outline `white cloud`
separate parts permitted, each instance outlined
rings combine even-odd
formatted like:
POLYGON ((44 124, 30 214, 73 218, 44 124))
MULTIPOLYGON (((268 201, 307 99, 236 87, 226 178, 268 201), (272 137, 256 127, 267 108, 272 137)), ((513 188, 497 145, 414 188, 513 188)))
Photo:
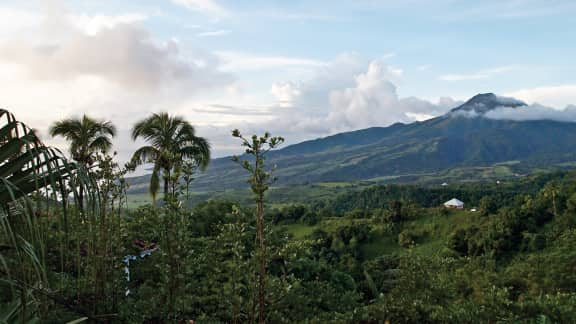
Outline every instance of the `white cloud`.
POLYGON ((292 82, 278 82, 273 84, 270 92, 277 100, 277 104, 281 107, 292 107, 296 99, 301 95, 300 86, 292 82))
POLYGON ((211 37, 224 36, 229 34, 233 31, 229 30, 217 30, 213 31, 209 31, 201 32, 196 34, 197 37, 211 37))
POLYGON ((314 69, 313 75, 310 79, 302 81, 288 83, 298 87, 298 94, 290 97, 290 106, 292 106, 303 109, 312 114, 323 111, 330 106, 329 96, 330 92, 336 89, 342 89, 354 86, 354 77, 365 71, 366 67, 370 62, 353 53, 346 53, 338 56, 333 60, 318 66, 309 66, 314 69))
MULTIPOLYGON (((279 101, 283 101, 290 100, 290 106, 299 107, 313 113, 322 111, 331 106, 330 97, 331 92, 348 88, 353 88, 356 84, 356 78, 366 71, 366 67, 370 65, 370 61, 362 58, 356 54, 350 53, 340 55, 330 62, 326 63, 315 69, 314 76, 308 80, 298 82, 276 83, 276 88, 283 84, 284 93, 292 94, 283 98, 276 96, 279 101)), ((402 69, 381 63, 378 59, 380 68, 386 80, 396 82, 402 77, 403 73, 402 69)))
POLYGON ((486 113, 485 117, 493 119, 512 120, 518 121, 537 120, 549 120, 565 122, 576 122, 576 106, 568 106, 563 109, 556 109, 538 104, 531 105, 517 108, 508 108, 504 107, 493 110, 486 113))
POLYGON ((112 29, 120 24, 133 24, 145 21, 148 17, 146 15, 139 13, 130 13, 126 14, 113 16, 107 15, 96 15, 92 16, 84 14, 80 15, 70 15, 69 18, 72 23, 89 35, 93 36, 105 29, 112 29))
POLYGON ((15 33, 16 33, 35 25, 39 19, 39 15, 33 12, 21 10, 10 8, 4 8, 0 7, 0 38, 9 37, 13 37, 15 33))
POLYGON ((341 90, 335 90, 330 93, 330 102, 333 109, 328 116, 328 120, 334 123, 332 127, 341 128, 362 128, 374 125, 379 125, 388 124, 392 121, 405 121, 407 118, 403 111, 392 107, 398 104, 398 99, 395 85, 387 78, 387 68, 378 62, 371 62, 367 72, 356 77, 356 86, 354 87, 341 90))
POLYGON ((79 16, 79 19, 59 22, 67 28, 65 34, 54 34, 48 40, 38 41, 31 39, 15 39, 0 43, 0 62, 17 64, 25 71, 28 78, 46 80, 71 80, 84 76, 95 76, 128 88, 155 89, 166 86, 186 86, 189 90, 225 85, 231 82, 231 76, 219 71, 219 63, 216 56, 198 51, 194 57, 188 57, 181 54, 178 43, 173 40, 162 42, 153 39, 150 33, 136 22, 143 18, 139 16, 123 16, 113 17, 97 16, 93 17, 79 16))
POLYGON ((454 107, 455 102, 445 97, 437 104, 413 97, 400 98, 393 82, 401 77, 401 70, 385 64, 378 60, 368 62, 354 55, 347 54, 339 57, 333 62, 319 69, 316 76, 310 80, 298 83, 291 82, 277 83, 271 88, 281 107, 291 107, 277 112, 282 115, 273 124, 291 136, 301 137, 305 133, 307 137, 328 135, 333 133, 375 126, 386 126, 396 122, 409 122, 429 118, 443 113, 454 107))
POLYGON ((527 102, 537 102, 541 104, 557 107, 564 107, 568 105, 576 103, 576 84, 564 84, 566 85, 550 86, 546 86, 519 90, 506 93, 506 95, 520 99, 527 102))
POLYGON ((406 112, 406 115, 410 118, 416 121, 424 121, 435 117, 436 116, 422 113, 418 113, 406 112))
MULTIPOLYGON (((512 94, 505 94, 509 97, 498 96, 497 98, 499 107, 486 111, 484 105, 477 103, 473 103, 472 106, 468 105, 466 110, 458 110, 450 113, 453 115, 474 118, 478 117, 502 120, 524 121, 543 120, 548 120, 564 122, 576 122, 576 105, 559 106, 552 107, 538 103, 526 104, 525 101, 529 101, 535 98, 527 98, 531 92, 525 90, 525 95, 524 101, 519 100, 517 95, 514 99, 512 94)), ((548 95, 553 95, 563 91, 556 89, 554 91, 548 90, 543 92, 548 95)), ((562 88, 562 90, 568 92, 570 87, 562 88)))
POLYGON ((173 3, 179 5, 183 6, 189 10, 196 11, 209 14, 213 14, 219 16, 225 16, 229 14, 229 13, 225 8, 221 6, 213 0, 172 0, 173 3))
POLYGON ((467 74, 448 74, 442 75, 437 79, 444 81, 461 81, 472 80, 487 79, 499 74, 512 71, 518 68, 514 66, 501 66, 467 74))
POLYGON ((230 71, 262 70, 269 69, 291 67, 318 67, 326 64, 324 62, 312 59, 283 56, 265 56, 233 51, 220 51, 215 54, 220 58, 223 63, 223 69, 230 71))

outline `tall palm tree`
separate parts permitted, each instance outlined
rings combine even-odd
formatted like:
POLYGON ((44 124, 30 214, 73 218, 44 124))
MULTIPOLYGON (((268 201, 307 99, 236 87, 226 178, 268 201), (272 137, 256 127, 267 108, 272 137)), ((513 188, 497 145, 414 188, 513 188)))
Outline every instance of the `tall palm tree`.
MULTIPOLYGON (((100 151, 108 152, 112 146, 111 138, 116 135, 116 129, 112 122, 97 120, 84 115, 81 119, 75 118, 70 118, 55 122, 50 128, 49 131, 52 137, 59 136, 64 137, 70 144, 70 152, 73 159, 79 163, 83 167, 88 168, 94 163, 94 154, 100 151)), ((78 199, 80 208, 83 208, 83 195, 84 193, 83 186, 80 186, 78 199)))
POLYGON ((196 136, 194 127, 180 116, 170 116, 168 113, 162 112, 153 115, 136 123, 132 130, 132 136, 133 140, 141 138, 151 144, 140 148, 133 154, 132 161, 135 165, 141 165, 145 163, 153 163, 154 165, 150 183, 150 192, 154 200, 159 189, 160 181, 160 173, 163 173, 164 179, 164 198, 169 192, 170 183, 173 172, 179 170, 182 164, 183 160, 188 159, 194 160, 201 169, 205 169, 210 161, 210 146, 207 140, 204 138, 196 136))

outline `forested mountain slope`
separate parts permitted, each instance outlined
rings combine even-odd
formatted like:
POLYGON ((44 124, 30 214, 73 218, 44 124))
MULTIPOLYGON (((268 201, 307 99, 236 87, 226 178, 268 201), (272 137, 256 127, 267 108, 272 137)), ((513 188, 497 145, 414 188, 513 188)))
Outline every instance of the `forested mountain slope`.
MULTIPOLYGON (((344 133, 292 145, 270 153, 268 161, 269 165, 276 165, 279 184, 294 184, 335 181, 379 181, 414 182, 427 175, 438 175, 453 169, 460 169, 457 177, 465 179, 467 169, 505 164, 510 175, 517 173, 527 173, 537 168, 570 163, 576 159, 576 123, 547 120, 518 121, 488 118, 486 113, 499 108, 526 109, 532 108, 517 100, 499 97, 493 94, 479 94, 460 106, 453 109, 445 115, 421 122, 406 124, 397 123, 388 127, 377 127, 344 133)), ((244 186, 244 172, 227 157, 213 160, 207 172, 199 176, 194 185, 199 190, 220 190, 244 186)))

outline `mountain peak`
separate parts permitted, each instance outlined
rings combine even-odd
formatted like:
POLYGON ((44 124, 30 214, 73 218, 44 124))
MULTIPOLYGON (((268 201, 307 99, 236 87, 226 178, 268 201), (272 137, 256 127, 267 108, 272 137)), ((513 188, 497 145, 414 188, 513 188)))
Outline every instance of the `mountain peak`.
POLYGON ((493 110, 499 107, 517 108, 519 107, 526 106, 526 103, 516 99, 512 98, 498 96, 493 93, 484 93, 476 95, 463 104, 451 110, 451 112, 463 111, 466 112, 474 112, 479 114, 483 114, 491 110, 493 110))

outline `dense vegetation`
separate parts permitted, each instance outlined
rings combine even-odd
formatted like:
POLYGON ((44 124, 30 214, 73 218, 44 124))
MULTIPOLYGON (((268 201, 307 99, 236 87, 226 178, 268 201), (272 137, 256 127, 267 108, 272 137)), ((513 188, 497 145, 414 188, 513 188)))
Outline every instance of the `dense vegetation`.
MULTIPOLYGON (((118 166, 107 152, 92 152, 89 164, 77 161, 59 173, 41 163, 25 177, 14 166, 23 153, 37 155, 40 144, 29 146, 19 132, 5 132, 0 152, 7 152, 6 144, 19 143, 19 149, 6 156, 0 166, 2 181, 2 204, 0 242, 0 321, 60 323, 70 321, 127 323, 220 322, 268 322, 273 323, 316 322, 467 323, 477 322, 566 323, 576 318, 576 173, 569 172, 526 178, 514 183, 427 187, 391 185, 375 186, 312 202, 266 207, 264 193, 273 179, 265 169, 257 173, 248 160, 245 164, 257 204, 239 204, 233 201, 209 200, 190 206, 183 203, 194 184, 183 179, 190 173, 177 149, 157 155, 166 190, 161 202, 132 209, 126 209, 126 168, 118 166), (439 207, 440 203, 454 197, 464 200, 468 209, 454 210, 439 207), (41 169, 46 182, 19 188, 20 179, 31 179, 41 169), (259 295, 264 274, 264 300, 259 295), (78 197, 80 186, 85 194, 80 204, 78 197), (260 242, 266 242, 266 250, 261 249, 260 242), (265 272, 258 267, 264 260, 265 272)), ((31 170, 25 162, 21 170, 31 170)), ((67 161, 54 153, 54 159, 67 161)))

